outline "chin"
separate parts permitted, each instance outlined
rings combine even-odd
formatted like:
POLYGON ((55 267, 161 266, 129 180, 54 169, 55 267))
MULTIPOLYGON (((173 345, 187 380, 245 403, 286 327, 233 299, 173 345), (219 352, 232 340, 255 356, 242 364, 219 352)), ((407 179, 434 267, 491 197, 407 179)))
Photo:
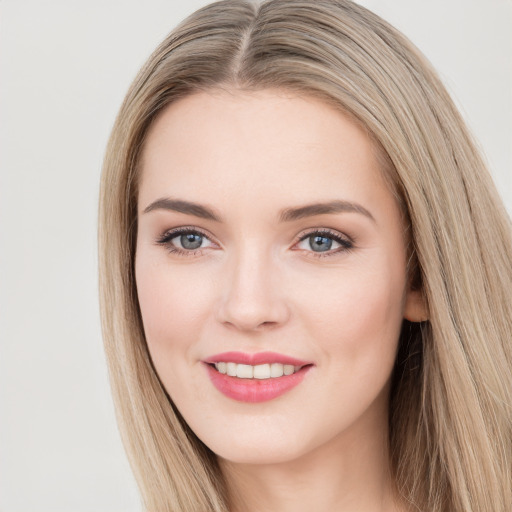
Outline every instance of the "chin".
POLYGON ((269 465, 280 464, 290 462, 298 459, 303 453, 292 448, 281 446, 276 451, 273 447, 267 446, 256 449, 229 447, 214 452, 219 458, 235 464, 254 465, 269 465))
POLYGON ((222 436, 214 436, 210 430, 205 436, 200 437, 203 443, 221 459, 238 464, 276 464, 289 462, 299 458, 314 448, 306 433, 296 431, 293 436, 282 434, 291 430, 269 429, 261 426, 252 431, 236 429, 225 431, 222 436))

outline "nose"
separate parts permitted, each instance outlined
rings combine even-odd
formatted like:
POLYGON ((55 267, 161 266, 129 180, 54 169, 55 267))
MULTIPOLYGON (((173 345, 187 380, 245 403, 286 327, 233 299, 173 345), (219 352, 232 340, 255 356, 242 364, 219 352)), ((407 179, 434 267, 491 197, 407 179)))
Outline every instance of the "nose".
POLYGON ((221 283, 221 294, 217 315, 218 320, 226 326, 233 327, 241 331, 259 331, 275 328, 286 323, 290 316, 290 312, 282 285, 282 278, 270 255, 248 250, 233 259, 229 263, 221 283))

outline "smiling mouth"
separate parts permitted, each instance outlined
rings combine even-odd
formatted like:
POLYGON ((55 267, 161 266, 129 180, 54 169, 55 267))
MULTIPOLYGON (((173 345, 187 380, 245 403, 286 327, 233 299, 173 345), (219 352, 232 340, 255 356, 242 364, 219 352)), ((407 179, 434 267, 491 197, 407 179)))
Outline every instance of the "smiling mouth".
POLYGON ((272 400, 290 391, 301 383, 305 376, 314 365, 306 364, 300 366, 278 363, 267 363, 252 365, 227 361, 218 361, 214 362, 205 362, 204 366, 214 387, 228 398, 241 402, 256 403, 272 400))
POLYGON ((243 364, 232 362, 217 362, 210 365, 217 370, 221 374, 242 379, 254 379, 263 380, 279 378, 285 376, 292 375, 300 370, 305 366, 309 366, 311 365, 296 366, 287 364, 273 363, 254 365, 243 364))
POLYGON ((276 352, 268 351, 253 353, 246 353, 238 351, 228 351, 211 356, 202 361, 213 386, 225 396, 236 401, 253 403, 269 401, 289 392, 303 381, 304 377, 315 365, 314 363, 276 352))

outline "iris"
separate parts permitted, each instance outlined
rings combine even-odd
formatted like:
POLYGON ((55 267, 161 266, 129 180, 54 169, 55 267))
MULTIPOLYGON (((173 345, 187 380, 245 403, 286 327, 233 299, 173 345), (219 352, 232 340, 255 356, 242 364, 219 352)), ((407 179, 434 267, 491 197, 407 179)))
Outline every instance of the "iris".
POLYGON ((322 252, 330 250, 332 246, 333 240, 327 237, 319 235, 313 235, 309 237, 309 244, 312 250, 316 252, 322 252))
POLYGON ((197 249, 201 247, 203 240, 203 236, 193 233, 188 233, 180 236, 180 242, 183 248, 191 250, 197 249))

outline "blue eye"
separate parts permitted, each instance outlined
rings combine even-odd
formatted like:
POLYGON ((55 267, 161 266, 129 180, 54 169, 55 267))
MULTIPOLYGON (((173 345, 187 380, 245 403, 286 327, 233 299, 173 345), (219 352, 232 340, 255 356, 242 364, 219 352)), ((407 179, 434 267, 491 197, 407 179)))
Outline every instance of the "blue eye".
POLYGON ((193 250, 197 249, 202 246, 204 236, 194 233, 190 233, 186 234, 182 234, 174 238, 179 238, 179 242, 182 248, 189 250, 193 250))
POLYGON ((191 253, 194 251, 212 246, 212 243, 203 233, 190 229, 180 229, 165 233, 157 242, 158 244, 166 246, 171 252, 184 253, 191 253))
POLYGON ((316 231, 318 232, 309 233, 301 239, 297 245, 299 249, 310 251, 316 253, 335 253, 353 248, 353 243, 348 238, 344 238, 339 234, 328 231, 316 231))
POLYGON ((323 252, 331 250, 334 241, 332 239, 325 236, 313 235, 307 238, 309 246, 313 251, 318 252, 323 252))

